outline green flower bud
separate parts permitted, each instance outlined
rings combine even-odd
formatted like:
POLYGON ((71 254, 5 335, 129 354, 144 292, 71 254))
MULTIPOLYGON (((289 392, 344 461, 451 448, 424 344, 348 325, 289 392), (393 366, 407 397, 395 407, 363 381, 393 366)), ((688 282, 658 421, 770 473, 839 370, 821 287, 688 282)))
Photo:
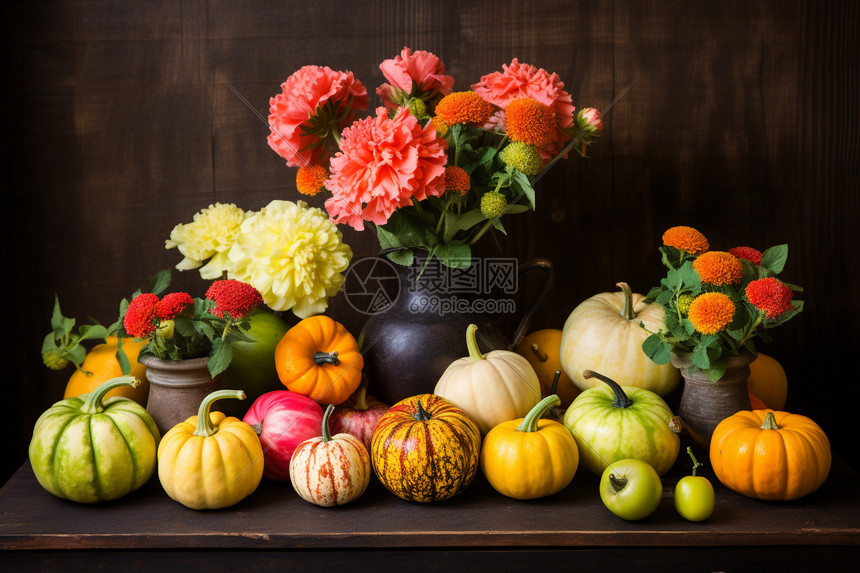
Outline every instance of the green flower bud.
POLYGON ((427 117, 427 107, 425 102, 419 98, 411 98, 408 103, 408 107, 411 115, 419 119, 423 119, 427 117))
POLYGON ((49 369, 58 371, 63 369, 68 365, 69 361, 61 356, 59 349, 50 349, 42 354, 42 358, 43 362, 49 369))
POLYGON ((543 162, 537 146, 518 141, 513 141, 504 148, 500 154, 500 157, 505 164, 509 166, 517 169, 525 175, 535 175, 540 171, 543 162))
POLYGON ((678 297, 677 304, 678 310, 684 315, 688 314, 690 306, 694 299, 694 295, 688 294, 683 294, 678 297))
POLYGON ((480 206, 482 214, 489 219, 493 219, 501 216, 507 207, 507 201, 503 195, 496 191, 491 191, 482 195, 480 206))

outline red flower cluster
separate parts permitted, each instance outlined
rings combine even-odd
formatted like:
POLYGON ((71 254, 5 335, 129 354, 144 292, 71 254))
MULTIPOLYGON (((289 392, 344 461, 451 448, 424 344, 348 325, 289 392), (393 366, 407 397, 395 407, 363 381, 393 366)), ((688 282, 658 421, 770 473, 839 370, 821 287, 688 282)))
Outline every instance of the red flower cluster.
POLYGON ((792 302, 793 294, 789 287, 777 279, 771 277, 751 281, 747 286, 745 291, 746 296, 750 303, 760 310, 763 311, 768 319, 772 319, 793 308, 792 302))
POLYGON ((225 312, 235 319, 243 317, 262 303, 262 297, 259 291, 249 284, 236 280, 215 280, 206 293, 206 298, 215 302, 216 306, 209 311, 214 315, 222 319, 225 312))
POLYGON ((193 299, 188 293, 182 292, 178 292, 165 295, 162 300, 158 302, 156 309, 157 317, 161 320, 168 320, 173 318, 180 313, 189 305, 193 304, 193 299))
POLYGON ((761 265, 763 257, 762 252, 750 247, 735 247, 729 249, 728 252, 738 258, 746 260, 755 265, 761 265))
POLYGON ((142 293, 135 297, 130 303, 123 320, 123 324, 127 333, 136 338, 140 339, 145 338, 156 329, 157 312, 157 308, 159 301, 158 296, 152 293, 142 293))

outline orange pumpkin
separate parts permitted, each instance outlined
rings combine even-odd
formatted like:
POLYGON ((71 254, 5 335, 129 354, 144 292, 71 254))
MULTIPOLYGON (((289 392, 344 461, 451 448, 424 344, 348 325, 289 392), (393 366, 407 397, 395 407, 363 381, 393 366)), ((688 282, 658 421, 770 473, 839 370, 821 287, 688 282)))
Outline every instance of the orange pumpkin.
POLYGON ((831 466, 831 452, 828 438, 821 428, 809 418, 801 415, 767 409, 768 410, 741 411, 720 422, 712 436, 710 446, 710 461, 715 474, 722 483, 734 491, 750 497, 766 500, 795 500, 814 491, 824 483, 831 466))
POLYGON ((749 392, 758 396, 770 409, 781 410, 785 407, 787 396, 787 376, 779 362, 770 356, 759 352, 757 357, 750 365, 750 375, 747 383, 749 392))
POLYGON ((286 333, 276 347, 274 357, 279 379, 289 390, 309 397, 317 402, 329 404, 340 404, 350 397, 360 384, 364 362, 355 339, 343 325, 326 316, 317 315, 304 319, 286 333))
POLYGON ((542 396, 546 397, 554 393, 559 396, 561 403, 560 407, 565 410, 581 391, 561 369, 560 354, 560 349, 562 333, 561 329, 543 329, 532 332, 525 337, 515 350, 519 354, 526 358, 536 372, 541 386, 542 396), (556 371, 561 371, 555 392, 551 391, 556 371))
MULTIPOLYGON (((108 336, 105 343, 94 346, 87 354, 80 370, 76 370, 71 376, 64 391, 64 399, 76 397, 86 393, 90 393, 109 380, 123 376, 121 367, 115 356, 117 351, 118 341, 117 336, 108 336)), ((131 365, 131 369, 128 375, 139 379, 141 383, 138 387, 122 386, 112 389, 106 394, 106 398, 119 396, 132 399, 142 406, 146 406, 149 390, 149 384, 146 377, 146 367, 138 362, 137 358, 142 348, 146 345, 147 341, 143 340, 135 342, 132 338, 123 338, 123 349, 131 365)))
POLYGON ((763 401, 753 394, 749 393, 750 402, 752 410, 767 409, 767 407, 763 401))

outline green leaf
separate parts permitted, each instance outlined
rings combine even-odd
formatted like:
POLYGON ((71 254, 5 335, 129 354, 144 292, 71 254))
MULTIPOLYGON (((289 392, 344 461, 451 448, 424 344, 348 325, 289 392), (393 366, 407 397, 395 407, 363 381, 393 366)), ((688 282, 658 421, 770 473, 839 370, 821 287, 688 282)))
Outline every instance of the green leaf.
POLYGON ((701 344, 701 343, 695 347, 691 357, 692 363, 700 369, 705 370, 710 367, 710 358, 708 355, 708 348, 706 344, 701 344))
POLYGON ((781 244, 767 249, 762 255, 762 266, 769 270, 774 274, 778 274, 782 272, 788 257, 788 244, 781 244))
POLYGON ((505 211, 506 215, 514 214, 518 214, 530 211, 532 208, 526 205, 516 204, 510 204, 505 211))
POLYGON ((437 246, 435 254, 444 265, 453 268, 468 268, 471 264, 471 250, 468 244, 461 241, 452 241, 448 243, 441 243, 437 246))
POLYGON ((443 241, 448 242, 460 231, 466 231, 487 219, 481 212, 479 208, 476 208, 459 215, 449 212, 446 216, 444 224, 445 229, 443 235, 443 241))
POLYGON ((52 315, 51 323, 53 332, 56 339, 59 340, 67 336, 71 331, 75 324, 75 319, 65 317, 62 314, 57 296, 55 294, 55 302, 52 315))
POLYGON ((231 345, 223 342, 220 338, 216 338, 213 342, 212 347, 207 366, 211 376, 216 376, 228 368, 232 360, 233 352, 231 345))
POLYGON ((168 269, 163 269, 154 276, 150 282, 149 288, 149 292, 159 295, 167 289, 171 282, 171 271, 168 269))
POLYGON ((707 376, 710 381, 715 382, 722 378, 725 373, 726 367, 726 360, 719 360, 713 362, 709 368, 703 370, 707 376))
POLYGON ((122 346, 121 342, 122 338, 119 343, 115 356, 121 368, 121 371, 124 376, 128 376, 131 371, 131 365, 129 360, 122 346))
POLYGON ((652 334, 645 339, 642 344, 642 350, 651 360, 657 364, 665 364, 669 362, 671 358, 672 345, 658 334, 652 334))
POLYGON ((102 339, 108 336, 108 329, 101 325, 83 325, 79 328, 80 340, 102 339))

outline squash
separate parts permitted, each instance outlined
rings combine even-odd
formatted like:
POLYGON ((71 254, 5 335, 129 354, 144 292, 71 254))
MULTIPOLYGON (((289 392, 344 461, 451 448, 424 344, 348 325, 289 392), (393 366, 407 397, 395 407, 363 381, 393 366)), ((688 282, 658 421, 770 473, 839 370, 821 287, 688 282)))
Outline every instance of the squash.
MULTIPOLYGON (((123 376, 122 368, 116 358, 116 354, 118 347, 118 337, 110 336, 105 339, 105 343, 96 345, 88 352, 80 369, 76 369, 69 379, 65 389, 63 398, 69 398, 92 392, 106 381, 123 376)), ((136 341, 129 337, 123 337, 123 349, 129 361, 131 368, 128 376, 136 378, 141 382, 138 386, 122 385, 113 388, 105 397, 109 398, 117 396, 130 398, 142 406, 146 406, 149 390, 149 385, 146 375, 146 367, 139 363, 137 359, 142 348, 147 344, 146 340, 136 341)))
POLYGON ((767 409, 739 412, 722 421, 715 429, 710 444, 711 465, 717 478, 730 489, 749 497, 765 500, 794 500, 813 492, 823 484, 829 472, 832 460, 829 440, 823 430, 812 420, 805 416, 767 409))
POLYGON ((404 399, 397 403, 379 420, 371 442, 371 458, 376 475, 387 489, 402 499, 419 502, 433 502, 448 499, 461 492, 472 483, 478 468, 481 436, 477 426, 465 412, 437 395, 423 394, 404 399))
POLYGON ((643 295, 632 293, 627 283, 617 283, 622 292, 597 294, 578 305, 569 316, 563 327, 560 348, 560 360, 563 370, 578 387, 583 390, 600 385, 597 381, 584 378, 581 373, 586 369, 600 372, 625 387, 638 387, 666 396, 676 387, 681 378, 679 371, 669 363, 662 365, 655 364, 640 348, 649 331, 656 332, 664 327, 664 309, 656 303, 645 304, 643 295))
POLYGON ((607 385, 584 390, 574 401, 564 415, 565 425, 572 434, 579 448, 580 463, 597 475, 601 475, 608 465, 623 459, 639 459, 648 463, 661 475, 665 474, 676 461, 680 447, 680 437, 670 429, 669 422, 674 416, 666 403, 655 393, 641 388, 623 387, 604 375, 586 370, 582 375, 585 379, 596 378, 607 385))
POLYGON ((326 316, 317 315, 304 319, 286 333, 275 349, 275 364, 279 379, 288 390, 302 394, 318 402, 326 404, 341 404, 359 387, 364 361, 355 339, 343 325, 326 316))
POLYGON ((276 390, 262 395, 252 405, 245 414, 243 421, 251 426, 259 437, 264 453, 264 478, 287 482, 290 478, 290 463, 295 450, 299 444, 311 438, 320 436, 324 410, 315 401, 304 395, 284 390, 276 390))
POLYGON ((139 385, 140 381, 133 377, 118 377, 103 383, 93 392, 59 401, 40 416, 35 425, 32 439, 29 446, 29 459, 39 484, 55 496, 77 502, 88 503, 117 499, 143 486, 154 473, 156 466, 156 450, 161 436, 151 416, 136 402, 124 397, 104 398, 111 390, 126 385, 139 385))
POLYGON ((569 376, 562 371, 555 391, 552 390, 555 374, 561 367, 559 355, 562 331, 558 329, 542 329, 528 334, 516 348, 516 352, 527 359, 537 374, 541 386, 542 396, 557 394, 561 401, 561 408, 566 409, 581 390, 570 380, 569 376))
POLYGON ((750 373, 747 383, 749 392, 758 396, 767 407, 776 410, 783 410, 786 403, 788 386, 786 373, 780 363, 771 356, 759 352, 755 360, 749 365, 750 373))
POLYGON ((525 418, 504 422, 493 428, 484 439, 480 459, 482 472, 494 489, 506 496, 517 499, 535 499, 557 493, 569 485, 575 475, 579 462, 578 446, 570 433, 561 423, 540 418, 550 407, 560 405, 561 401, 557 395, 550 395, 539 402, 525 418))
POLYGON ((158 447, 158 474, 162 486, 170 498, 192 509, 217 509, 234 505, 255 491, 263 476, 263 453, 259 438, 250 425, 233 417, 227 417, 221 412, 210 412, 211 404, 219 399, 228 398, 245 399, 244 391, 238 390, 220 390, 211 393, 201 401, 197 414, 171 428, 165 435, 158 447))
POLYGON ((301 443, 296 449, 290 463, 290 480, 295 491, 306 501, 324 507, 344 504, 353 501, 362 495, 369 484, 371 472, 370 456, 367 449, 361 441, 351 434, 341 433, 331 436, 328 426, 329 419, 334 409, 334 405, 328 405, 323 417, 321 428, 321 437, 312 438, 301 443))
POLYGON ((466 329, 466 340, 469 356, 455 360, 444 372, 435 386, 434 393, 446 399, 465 411, 478 426, 482 435, 502 422, 525 416, 541 400, 541 387, 536 373, 527 360, 515 352, 494 350, 486 354, 480 352, 476 339, 477 325, 471 324, 466 329))

